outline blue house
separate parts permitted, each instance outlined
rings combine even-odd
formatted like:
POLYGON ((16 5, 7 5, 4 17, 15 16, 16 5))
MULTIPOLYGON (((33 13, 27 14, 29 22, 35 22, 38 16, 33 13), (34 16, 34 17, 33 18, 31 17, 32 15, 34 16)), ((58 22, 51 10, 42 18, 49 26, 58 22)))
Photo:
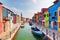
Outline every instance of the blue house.
POLYGON ((60 0, 56 0, 53 5, 48 8, 49 16, 49 26, 51 29, 58 30, 58 9, 60 6, 60 0))

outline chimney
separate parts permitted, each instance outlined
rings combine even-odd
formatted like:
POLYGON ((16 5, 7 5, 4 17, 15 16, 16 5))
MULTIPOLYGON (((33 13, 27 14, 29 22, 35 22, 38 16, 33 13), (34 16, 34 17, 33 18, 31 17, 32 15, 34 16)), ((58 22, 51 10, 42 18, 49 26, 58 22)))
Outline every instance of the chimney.
POLYGON ((58 0, 56 0, 53 2, 55 4, 60 1, 58 0))
POLYGON ((1 1, 0 4, 1 5, 2 5, 1 1))

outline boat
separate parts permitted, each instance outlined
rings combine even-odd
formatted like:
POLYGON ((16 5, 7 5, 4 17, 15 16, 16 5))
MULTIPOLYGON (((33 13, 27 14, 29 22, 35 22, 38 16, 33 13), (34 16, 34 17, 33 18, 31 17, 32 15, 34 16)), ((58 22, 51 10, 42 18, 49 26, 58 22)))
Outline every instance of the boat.
POLYGON ((29 25, 32 26, 33 25, 32 22, 29 22, 29 25))
POLYGON ((20 24, 22 25, 19 27, 24 28, 24 24, 20 24))
POLYGON ((38 35, 42 35, 44 33, 36 27, 31 27, 33 34, 38 35))

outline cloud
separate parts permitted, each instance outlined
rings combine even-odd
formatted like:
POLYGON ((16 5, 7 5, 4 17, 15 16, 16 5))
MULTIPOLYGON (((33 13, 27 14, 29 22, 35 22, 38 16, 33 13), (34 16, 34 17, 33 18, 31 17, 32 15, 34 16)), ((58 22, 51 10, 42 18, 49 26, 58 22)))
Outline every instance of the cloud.
POLYGON ((32 9, 23 11, 23 10, 18 9, 14 7, 10 9, 12 10, 16 13, 20 15, 22 11, 22 13, 23 17, 28 18, 32 18, 33 14, 34 16, 35 11, 32 9))
POLYGON ((38 1, 36 0, 32 0, 33 3, 36 3, 38 1))
POLYGON ((44 0, 31 0, 26 2, 19 2, 14 4, 19 4, 19 6, 18 7, 20 7, 19 9, 18 8, 15 8, 15 6, 14 7, 10 7, 10 8, 6 6, 7 8, 11 9, 14 13, 16 13, 20 15, 21 11, 24 17, 29 17, 29 18, 32 18, 32 16, 34 15, 34 13, 41 11, 42 8, 47 8, 50 7, 51 5, 53 5, 53 1, 55 1, 55 0, 46 0, 45 2, 44 0), (32 2, 34 2, 32 3, 32 2), (20 9, 20 8, 22 8, 20 9), (34 3, 34 4, 33 4, 34 3), (24 8, 25 8, 25 9, 24 8), (22 10, 21 10, 22 9, 22 10))
POLYGON ((25 11, 24 10, 25 14, 23 13, 24 18, 25 17, 32 18, 33 14, 34 16, 35 10, 31 9, 30 9, 25 11))
POLYGON ((12 7, 11 10, 16 14, 20 15, 22 13, 20 12, 24 12, 23 11, 14 7, 12 7))

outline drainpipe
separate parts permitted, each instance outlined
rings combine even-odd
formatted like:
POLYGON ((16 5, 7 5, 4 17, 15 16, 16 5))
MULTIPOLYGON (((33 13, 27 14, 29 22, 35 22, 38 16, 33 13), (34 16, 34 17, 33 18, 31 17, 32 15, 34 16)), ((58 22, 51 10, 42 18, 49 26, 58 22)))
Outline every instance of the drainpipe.
POLYGON ((4 33, 5 31, 5 22, 3 22, 4 26, 4 33))

